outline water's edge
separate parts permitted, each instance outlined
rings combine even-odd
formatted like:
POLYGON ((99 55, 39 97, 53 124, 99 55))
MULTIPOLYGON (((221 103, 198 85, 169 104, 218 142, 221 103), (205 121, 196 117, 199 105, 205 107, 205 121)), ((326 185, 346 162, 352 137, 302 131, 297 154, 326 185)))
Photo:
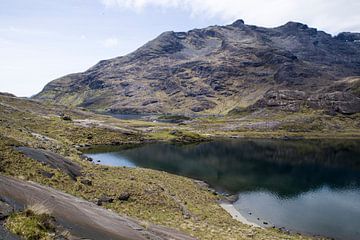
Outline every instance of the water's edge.
POLYGON ((235 208, 233 204, 229 203, 221 202, 218 204, 233 217, 232 218, 244 224, 249 225, 254 227, 263 228, 265 228, 253 222, 249 221, 235 208))

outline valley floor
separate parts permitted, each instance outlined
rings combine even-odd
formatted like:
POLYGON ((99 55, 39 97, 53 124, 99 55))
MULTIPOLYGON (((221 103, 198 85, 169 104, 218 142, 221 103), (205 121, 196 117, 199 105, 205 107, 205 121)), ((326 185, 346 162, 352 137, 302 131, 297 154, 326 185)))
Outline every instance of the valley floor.
MULTIPOLYGON (((96 204, 117 214, 121 217, 128 216, 144 229, 164 229, 162 225, 199 239, 308 239, 308 237, 295 234, 288 234, 275 229, 263 229, 243 224, 233 219, 218 203, 223 197, 215 194, 206 187, 191 179, 149 169, 109 167, 95 165, 82 156, 81 147, 103 144, 135 144, 151 141, 169 141, 185 143, 204 141, 219 137, 265 137, 288 138, 360 138, 359 115, 351 116, 327 116, 317 112, 304 111, 296 114, 274 113, 264 111, 249 115, 218 118, 207 117, 183 121, 179 123, 165 123, 136 120, 121 120, 108 116, 98 115, 88 111, 79 109, 70 109, 63 106, 45 105, 35 101, 5 96, 0 96, 0 189, 5 187, 9 193, 13 189, 6 187, 4 179, 26 184, 30 180, 40 187, 47 187, 96 204), (35 154, 31 155, 18 151, 20 146, 35 150, 35 154)), ((66 227, 66 219, 55 214, 55 219, 66 227)), ((10 217, 5 221, 6 226, 11 226, 11 220, 15 217, 10 217)), ((42 239, 53 239, 54 235, 42 235, 42 239)), ((21 235, 23 231, 16 231, 17 228, 8 228, 14 232, 21 235)), ((164 239, 169 239, 165 234, 157 234, 164 239)), ((6 200, 1 194, 5 195, 4 190, 0 194, 1 200, 6 200)), ((45 204, 51 213, 51 204, 45 204)), ((40 200, 34 199, 35 203, 41 204, 40 200)), ((52 212, 56 213, 55 205, 52 212)), ((11 216, 22 213, 12 213, 11 216)), ((25 223, 22 229, 28 227, 25 223)))

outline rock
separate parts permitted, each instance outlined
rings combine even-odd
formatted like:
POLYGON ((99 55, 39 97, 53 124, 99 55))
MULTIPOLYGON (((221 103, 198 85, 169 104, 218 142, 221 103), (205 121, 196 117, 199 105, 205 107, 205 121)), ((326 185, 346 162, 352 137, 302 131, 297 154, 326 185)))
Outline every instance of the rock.
POLYGON ((235 27, 240 27, 244 26, 245 23, 244 20, 240 19, 238 21, 237 19, 234 23, 230 24, 235 27))
POLYGON ((191 110, 194 112, 199 112, 213 108, 217 105, 216 104, 210 101, 201 101, 200 103, 192 107, 191 110))
POLYGON ((355 41, 360 40, 360 33, 343 32, 341 33, 339 33, 335 38, 342 41, 349 42, 357 42, 355 41))
POLYGON ((123 201, 128 201, 130 197, 130 193, 126 192, 122 193, 121 193, 118 198, 118 200, 123 201))
POLYGON ((72 118, 69 116, 65 115, 61 117, 63 119, 61 120, 68 121, 72 121, 72 118))
POLYGON ((277 108, 277 109, 286 111, 295 112, 300 110, 300 106, 302 105, 306 98, 306 93, 302 91, 282 90, 271 90, 266 93, 265 94, 263 98, 261 99, 251 107, 252 109, 265 108, 265 107, 272 108, 277 108))
POLYGON ((147 106, 151 104, 157 103, 160 102, 156 99, 151 99, 144 101, 142 104, 142 106, 147 106))
POLYGON ((78 177, 82 175, 81 170, 82 170, 81 166, 80 166, 69 159, 65 158, 62 156, 53 152, 41 149, 37 149, 26 147, 17 147, 16 150, 23 153, 24 155, 37 161, 43 164, 50 166, 51 168, 58 169, 69 175, 75 181, 78 177))
POLYGON ((336 88, 336 83, 323 89, 319 92, 314 93, 295 90, 271 90, 264 94, 264 97, 259 100, 253 105, 248 108, 251 110, 256 110, 260 108, 274 108, 280 110, 292 112, 298 112, 302 106, 311 108, 316 109, 325 109, 327 114, 333 115, 337 112, 342 114, 347 115, 355 114, 360 112, 360 98, 349 92, 338 91, 328 90, 336 88))
POLYGON ((37 172, 47 178, 51 178, 56 174, 52 173, 42 170, 38 170, 37 172))
POLYGON ((173 130, 171 131, 170 132, 171 135, 175 135, 179 132, 177 130, 173 130))
POLYGON ((239 197, 240 196, 236 194, 234 195, 225 196, 225 198, 228 202, 233 203, 237 201, 239 197))
POLYGON ((92 186, 92 180, 88 179, 84 179, 80 181, 82 182, 81 183, 88 186, 92 186))
POLYGON ((354 114, 360 112, 360 98, 351 93, 347 92, 337 91, 332 92, 324 92, 311 95, 308 100, 308 105, 313 108, 326 109, 331 112, 336 112, 347 115, 354 114))
POLYGON ((6 218, 11 214, 14 212, 14 208, 8 204, 2 201, 0 201, 0 220, 4 220, 6 218))
POLYGON ((98 206, 102 206, 104 202, 105 203, 113 203, 114 199, 114 198, 107 196, 104 195, 100 197, 96 202, 96 203, 98 206))
POLYGON ((205 189, 209 189, 209 184, 204 181, 198 180, 193 180, 195 184, 197 184, 200 188, 205 189))
POLYGON ((94 160, 92 158, 85 155, 80 155, 80 157, 82 160, 91 162, 94 160))

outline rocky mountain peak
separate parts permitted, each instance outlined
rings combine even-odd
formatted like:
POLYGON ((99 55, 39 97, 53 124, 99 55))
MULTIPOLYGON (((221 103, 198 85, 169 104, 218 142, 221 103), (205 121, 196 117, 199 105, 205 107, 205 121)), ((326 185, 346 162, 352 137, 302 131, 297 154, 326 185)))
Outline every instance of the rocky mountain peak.
POLYGON ((360 98, 355 94, 358 90, 358 85, 346 81, 346 88, 338 88, 337 82, 352 77, 360 76, 360 44, 357 43, 359 35, 352 33, 343 33, 335 37, 301 23, 291 22, 276 28, 267 28, 245 25, 243 20, 238 20, 227 26, 215 26, 183 32, 165 32, 132 53, 125 56, 103 61, 83 73, 69 75, 51 82, 35 98, 69 105, 80 106, 96 110, 126 113, 174 113, 178 114, 211 113, 225 113, 239 106, 250 109, 279 106, 284 110, 297 110, 311 102, 308 106, 315 108, 328 108, 348 114, 357 113, 360 98), (296 98, 296 105, 292 95, 300 96, 296 98))
POLYGON ((316 36, 319 32, 316 28, 311 28, 307 25, 302 23, 290 21, 284 25, 281 26, 276 29, 278 29, 284 32, 284 33, 293 35, 304 34, 312 36, 316 36))
POLYGON ((231 24, 231 26, 236 27, 243 27, 245 23, 244 20, 240 19, 238 20, 237 20, 231 24))
POLYGON ((298 22, 288 21, 290 22, 288 22, 284 25, 279 28, 295 29, 300 29, 305 30, 309 28, 308 25, 298 22))

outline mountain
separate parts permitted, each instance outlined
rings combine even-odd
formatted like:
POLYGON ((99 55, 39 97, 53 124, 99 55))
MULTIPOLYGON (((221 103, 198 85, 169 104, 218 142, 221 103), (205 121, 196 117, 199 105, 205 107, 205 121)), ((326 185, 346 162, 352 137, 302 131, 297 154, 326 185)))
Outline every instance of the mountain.
POLYGON ((166 32, 128 55, 101 61, 85 72, 67 75, 51 82, 38 94, 33 97, 40 100, 75 106, 79 106, 95 110, 119 113, 175 113, 189 114, 200 113, 225 114, 229 112, 267 108, 272 108, 295 112, 305 108, 324 109, 331 113, 353 114, 360 112, 360 33, 341 33, 334 37, 324 32, 300 23, 290 22, 277 28, 268 28, 246 25, 243 20, 239 20, 230 25, 224 26, 212 26, 202 29, 196 29, 186 32, 166 32))

